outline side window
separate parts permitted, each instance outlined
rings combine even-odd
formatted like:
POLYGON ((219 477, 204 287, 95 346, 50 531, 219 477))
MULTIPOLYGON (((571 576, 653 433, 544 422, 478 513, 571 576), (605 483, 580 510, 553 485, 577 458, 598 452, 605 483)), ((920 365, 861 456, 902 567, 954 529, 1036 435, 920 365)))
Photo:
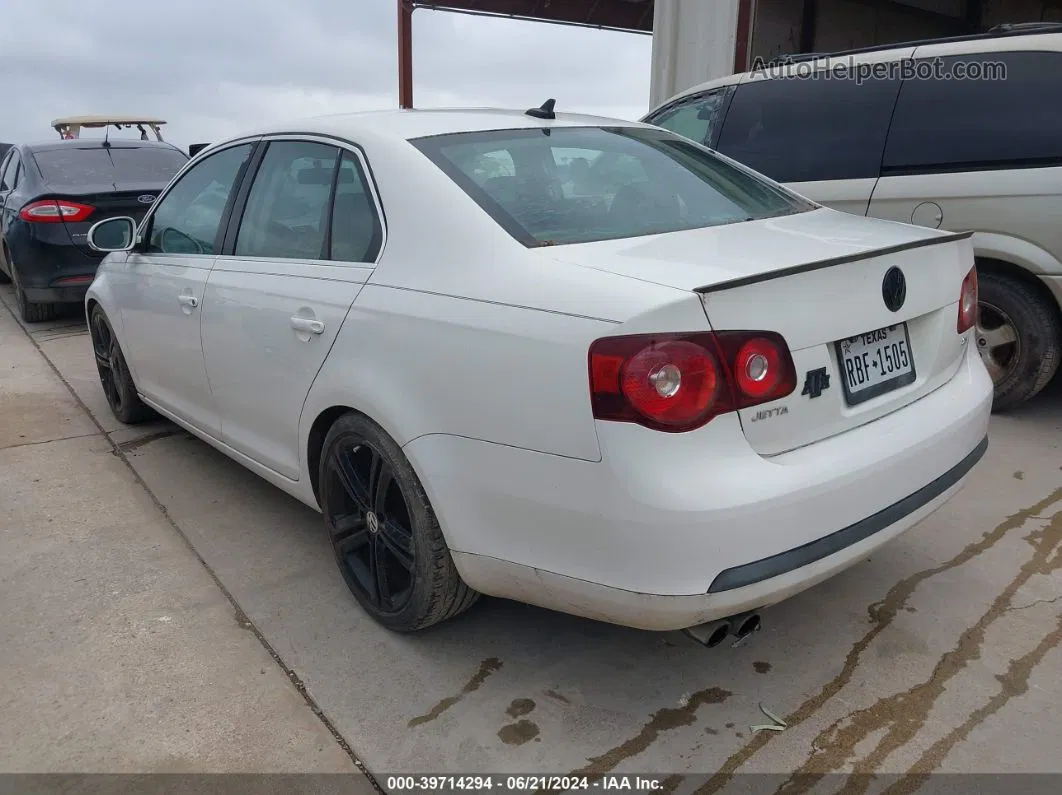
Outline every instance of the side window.
POLYGON ((889 123, 900 85, 899 79, 874 79, 862 80, 816 76, 757 80, 740 86, 734 94, 717 145, 717 150, 778 182, 793 182, 871 178, 878 177, 889 123))
POLYGON ((350 262, 374 262, 379 252, 382 241, 382 225, 358 159, 351 152, 343 152, 331 215, 330 260, 350 262))
POLYGON ((4 190, 12 190, 17 184, 17 179, 20 161, 18 151, 12 150, 3 170, 0 172, 4 190))
POLYGON ((709 145, 718 134, 727 98, 730 93, 728 89, 717 89, 712 91, 686 99, 677 104, 663 110, 654 116, 646 119, 647 123, 662 127, 699 143, 709 145))
POLYGON ((960 170, 964 168, 1008 167, 1028 163, 1062 163, 1062 52, 1008 52, 931 59, 934 78, 905 81, 899 97, 883 161, 884 174, 924 170, 960 170))
POLYGON ((252 143, 226 149, 206 158, 187 171, 159 203, 150 220, 150 232, 146 249, 147 253, 197 254, 209 255, 215 253, 220 227, 230 195, 252 150, 252 143))
POLYGON ((270 143, 252 184, 237 235, 235 250, 237 256, 320 260, 326 257, 324 249, 331 208, 330 199, 340 152, 338 148, 324 144, 301 141, 276 141, 270 143))

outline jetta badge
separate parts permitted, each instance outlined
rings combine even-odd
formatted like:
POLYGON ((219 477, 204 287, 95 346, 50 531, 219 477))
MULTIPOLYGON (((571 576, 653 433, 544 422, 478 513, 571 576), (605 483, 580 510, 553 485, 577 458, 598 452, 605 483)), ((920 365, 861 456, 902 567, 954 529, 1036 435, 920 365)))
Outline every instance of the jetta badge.
POLYGON ((902 271, 898 267, 892 266, 885 274, 882 284, 882 294, 885 305, 891 312, 897 312, 904 304, 906 297, 906 280, 902 271))
POLYGON ((802 393, 802 395, 806 395, 811 399, 817 398, 830 386, 830 375, 825 367, 808 371, 802 393))
POLYGON ((144 204, 150 204, 154 202, 156 197, 150 194, 144 194, 137 197, 137 202, 144 204))

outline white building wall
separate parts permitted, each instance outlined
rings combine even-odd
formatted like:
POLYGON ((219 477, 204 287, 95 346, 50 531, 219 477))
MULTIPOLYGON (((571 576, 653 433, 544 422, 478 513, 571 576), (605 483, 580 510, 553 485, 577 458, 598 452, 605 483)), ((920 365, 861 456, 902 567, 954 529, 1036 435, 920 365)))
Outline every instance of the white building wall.
POLYGON ((654 107, 675 94, 697 84, 733 73, 738 19, 739 0, 656 0, 653 36, 651 93, 650 106, 654 107))

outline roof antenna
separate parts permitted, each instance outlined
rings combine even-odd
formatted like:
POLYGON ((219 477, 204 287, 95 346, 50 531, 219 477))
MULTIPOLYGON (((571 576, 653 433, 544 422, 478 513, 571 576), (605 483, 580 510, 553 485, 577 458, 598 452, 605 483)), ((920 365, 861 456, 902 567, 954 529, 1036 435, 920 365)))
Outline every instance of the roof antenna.
POLYGON ((526 111, 525 114, 535 118, 552 120, 556 118, 554 111, 556 99, 550 98, 538 108, 533 108, 526 111))
POLYGON ((111 146, 109 142, 109 129, 110 125, 105 126, 105 138, 102 144, 103 148, 110 148, 111 146))

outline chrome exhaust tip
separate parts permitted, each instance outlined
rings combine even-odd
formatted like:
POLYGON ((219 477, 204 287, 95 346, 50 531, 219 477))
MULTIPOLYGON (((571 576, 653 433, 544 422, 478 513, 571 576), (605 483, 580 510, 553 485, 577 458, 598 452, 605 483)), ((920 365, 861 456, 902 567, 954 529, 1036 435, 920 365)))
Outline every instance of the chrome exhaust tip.
POLYGON ((734 630, 729 620, 719 620, 684 629, 682 632, 698 643, 708 648, 712 648, 722 643, 734 630))
POLYGON ((732 620, 734 628, 733 634, 740 639, 760 630, 762 626, 760 616, 756 613, 750 613, 732 620))

